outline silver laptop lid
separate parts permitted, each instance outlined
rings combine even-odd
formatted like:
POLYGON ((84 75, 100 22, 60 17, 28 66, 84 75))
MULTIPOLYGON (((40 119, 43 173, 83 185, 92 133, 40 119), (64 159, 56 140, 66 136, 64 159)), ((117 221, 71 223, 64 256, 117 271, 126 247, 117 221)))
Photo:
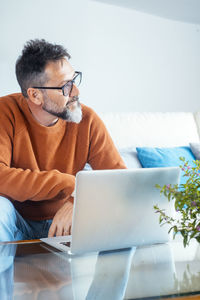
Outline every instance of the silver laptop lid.
POLYGON ((174 184, 178 183, 180 174, 180 168, 176 167, 171 167, 167 168, 158 168, 115 170, 82 171, 77 174, 76 181, 72 234, 71 252, 76 254, 85 252, 118 249, 127 247, 166 242, 169 240, 168 230, 168 226, 159 227, 158 216, 153 209, 153 205, 157 204, 162 208, 166 209, 168 214, 172 214, 174 210, 174 204, 168 201, 166 197, 160 195, 160 191, 155 188, 155 184, 174 184))

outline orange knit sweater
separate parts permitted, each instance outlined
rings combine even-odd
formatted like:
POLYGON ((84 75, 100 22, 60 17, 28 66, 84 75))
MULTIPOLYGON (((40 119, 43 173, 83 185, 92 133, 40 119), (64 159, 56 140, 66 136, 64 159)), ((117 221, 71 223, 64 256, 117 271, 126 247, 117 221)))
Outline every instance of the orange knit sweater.
POLYGON ((35 120, 30 111, 26 100, 21 93, 17 93, 0 98, 0 195, 9 198, 22 216, 28 219, 37 220, 51 219, 73 191, 75 186, 75 177, 76 173, 84 168, 86 162, 90 163, 93 169, 109 169, 126 168, 109 135, 103 123, 93 110, 82 104, 83 119, 79 124, 71 123, 59 119, 57 123, 50 127, 42 126, 35 120))

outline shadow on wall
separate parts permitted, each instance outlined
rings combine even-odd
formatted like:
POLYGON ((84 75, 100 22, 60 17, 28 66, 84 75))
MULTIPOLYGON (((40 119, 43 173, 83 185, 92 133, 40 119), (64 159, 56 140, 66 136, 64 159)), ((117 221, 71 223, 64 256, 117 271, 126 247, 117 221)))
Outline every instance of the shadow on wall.
POLYGON ((158 1, 156 0, 139 0, 141 1, 135 0, 91 0, 105 3, 113 5, 122 6, 127 8, 154 15, 160 17, 188 23, 200 24, 200 13, 199 15, 200 7, 200 0, 167 0, 169 1, 163 0, 158 1))

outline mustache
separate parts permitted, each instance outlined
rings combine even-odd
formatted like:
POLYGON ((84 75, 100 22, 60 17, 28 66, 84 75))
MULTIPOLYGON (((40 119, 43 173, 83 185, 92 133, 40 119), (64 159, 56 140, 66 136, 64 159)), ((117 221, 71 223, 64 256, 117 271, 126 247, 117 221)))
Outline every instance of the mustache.
POLYGON ((79 101, 79 97, 77 96, 73 96, 71 100, 68 102, 66 106, 68 106, 72 103, 74 102, 78 102, 79 101))

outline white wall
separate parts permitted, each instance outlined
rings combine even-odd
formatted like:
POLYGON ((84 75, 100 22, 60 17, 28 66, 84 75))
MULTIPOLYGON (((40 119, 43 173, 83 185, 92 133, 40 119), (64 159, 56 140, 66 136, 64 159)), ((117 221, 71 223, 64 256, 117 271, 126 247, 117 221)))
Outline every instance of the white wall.
POLYGON ((44 38, 49 41, 64 44, 72 55, 72 65, 78 70, 83 71, 83 83, 81 87, 81 101, 89 105, 99 112, 110 111, 193 111, 200 110, 200 86, 199 82, 200 74, 200 26, 198 25, 169 20, 128 9, 110 5, 90 0, 33 0, 7 0, 0 2, 0 34, 1 38, 0 57, 0 95, 11 93, 19 90, 14 74, 15 62, 26 40, 37 38, 44 38))

